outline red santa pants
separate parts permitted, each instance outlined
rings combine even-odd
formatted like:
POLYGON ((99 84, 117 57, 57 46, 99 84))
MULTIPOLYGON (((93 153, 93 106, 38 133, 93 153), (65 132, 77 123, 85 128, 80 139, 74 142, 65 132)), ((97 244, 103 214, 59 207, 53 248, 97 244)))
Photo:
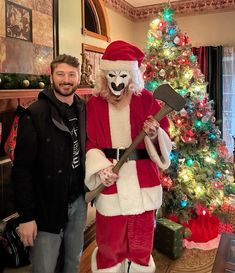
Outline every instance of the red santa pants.
POLYGON ((155 214, 154 211, 149 211, 139 215, 117 216, 113 216, 109 217, 96 213, 96 239, 98 248, 97 259, 97 268, 102 269, 111 267, 121 262, 125 259, 128 259, 137 264, 148 266, 153 244, 154 226, 154 218, 155 214))

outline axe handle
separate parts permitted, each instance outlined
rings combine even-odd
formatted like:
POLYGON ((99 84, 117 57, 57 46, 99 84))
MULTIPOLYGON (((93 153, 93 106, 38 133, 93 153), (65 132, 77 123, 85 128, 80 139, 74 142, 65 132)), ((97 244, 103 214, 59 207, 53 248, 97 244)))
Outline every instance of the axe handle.
MULTIPOLYGON (((117 174, 122 166, 128 159, 128 158, 131 153, 144 138, 146 134, 144 131, 145 130, 141 130, 139 134, 136 136, 131 145, 127 148, 125 152, 121 157, 120 159, 113 168, 113 172, 117 174)), ((85 193, 85 201, 88 203, 92 201, 105 187, 104 184, 100 184, 97 188, 91 191, 85 193)), ((153 117, 156 119, 154 120, 160 121, 162 118, 173 110, 169 105, 165 104, 165 106, 158 111, 153 117)))

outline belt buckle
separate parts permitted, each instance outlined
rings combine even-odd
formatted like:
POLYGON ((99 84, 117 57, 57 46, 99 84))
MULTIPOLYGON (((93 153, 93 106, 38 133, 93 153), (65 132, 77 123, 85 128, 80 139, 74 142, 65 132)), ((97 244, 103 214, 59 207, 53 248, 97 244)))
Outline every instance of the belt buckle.
POLYGON ((118 147, 117 149, 116 156, 116 160, 119 161, 120 159, 120 150, 125 150, 125 147, 118 147))

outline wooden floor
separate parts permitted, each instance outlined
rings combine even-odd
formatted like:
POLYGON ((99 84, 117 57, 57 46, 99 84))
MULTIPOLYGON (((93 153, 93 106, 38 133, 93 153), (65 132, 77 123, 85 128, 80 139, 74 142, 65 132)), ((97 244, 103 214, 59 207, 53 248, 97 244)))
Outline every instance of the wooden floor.
MULTIPOLYGON (((157 269, 156 272, 159 273, 207 273, 212 272, 212 269, 216 253, 216 249, 208 251, 193 249, 184 249, 183 255, 179 259, 173 260, 162 254, 153 249, 153 253, 152 254, 156 264, 157 269)), ((91 273, 91 256, 93 251, 96 246, 96 243, 94 239, 88 246, 84 251, 82 256, 81 261, 80 273, 91 273)), ((5 268, 4 273, 31 273, 31 266, 26 267, 22 267, 17 269, 9 268, 5 268)))
MULTIPOLYGON (((91 255, 96 246, 96 243, 94 239, 86 248, 83 253, 81 260, 80 273, 91 273, 91 255)), ((26 267, 16 268, 5 268, 3 273, 30 273, 31 271, 31 266, 24 266, 26 267)))
POLYGON ((84 251, 81 259, 80 272, 81 273, 91 273, 91 255, 96 246, 96 244, 95 240, 89 244, 84 251))

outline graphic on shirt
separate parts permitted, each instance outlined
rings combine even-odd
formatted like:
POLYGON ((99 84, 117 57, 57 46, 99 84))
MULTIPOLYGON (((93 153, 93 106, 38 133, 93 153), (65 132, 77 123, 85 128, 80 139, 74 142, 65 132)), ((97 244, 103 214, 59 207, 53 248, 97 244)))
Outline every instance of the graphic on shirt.
POLYGON ((74 119, 69 119, 70 124, 72 129, 71 128, 71 132, 73 143, 73 153, 72 168, 75 169, 80 165, 79 152, 80 154, 80 147, 78 137, 78 119, 76 118, 72 118, 74 119))

